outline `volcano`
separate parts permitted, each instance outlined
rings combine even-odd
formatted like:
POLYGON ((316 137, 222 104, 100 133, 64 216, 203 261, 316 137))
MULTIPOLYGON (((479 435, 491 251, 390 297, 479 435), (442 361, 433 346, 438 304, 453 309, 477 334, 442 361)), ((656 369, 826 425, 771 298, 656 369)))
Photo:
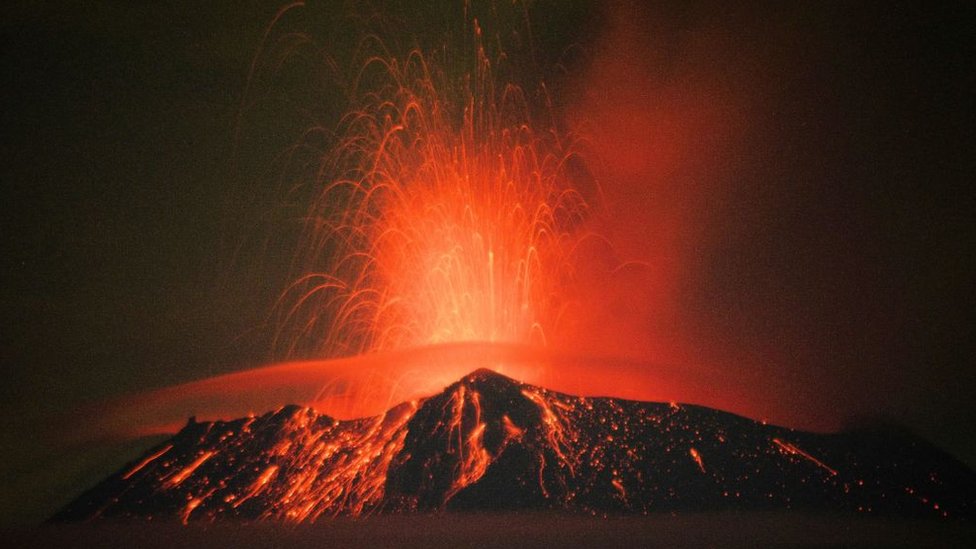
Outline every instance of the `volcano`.
POLYGON ((877 428, 831 434, 809 433, 771 425, 703 406, 570 396, 523 383, 485 369, 473 372, 430 398, 400 404, 375 417, 340 421, 309 408, 287 406, 260 416, 227 421, 197 422, 193 419, 178 433, 77 498, 53 517, 53 522, 115 517, 191 521, 250 520, 313 521, 319 517, 460 510, 558 510, 599 515, 720 510, 804 510, 905 517, 976 518, 976 475, 970 468, 924 441, 902 431, 877 428))

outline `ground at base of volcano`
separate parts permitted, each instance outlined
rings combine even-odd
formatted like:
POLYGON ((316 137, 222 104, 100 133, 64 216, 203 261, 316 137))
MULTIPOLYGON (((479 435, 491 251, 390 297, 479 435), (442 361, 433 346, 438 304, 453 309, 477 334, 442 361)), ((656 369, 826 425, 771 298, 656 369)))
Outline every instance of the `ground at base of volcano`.
POLYGON ((369 546, 374 547, 547 547, 559 546, 586 547, 684 547, 829 546, 976 547, 976 525, 962 521, 904 521, 866 517, 830 516, 799 513, 696 513, 604 518, 551 513, 531 512, 527 513, 497 513, 380 516, 363 519, 324 519, 312 524, 293 525, 278 523, 192 523, 185 527, 177 523, 143 522, 100 522, 50 525, 2 533, 6 541, 17 547, 283 547, 293 548, 369 546))

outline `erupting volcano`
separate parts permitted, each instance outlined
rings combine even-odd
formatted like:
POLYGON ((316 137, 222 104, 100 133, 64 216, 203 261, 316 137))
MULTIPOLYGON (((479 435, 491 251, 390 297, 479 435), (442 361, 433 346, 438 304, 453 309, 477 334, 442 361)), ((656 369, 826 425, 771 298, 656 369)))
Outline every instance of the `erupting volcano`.
MULTIPOLYGON (((275 304, 274 354, 287 361, 375 356, 446 345, 521 347, 528 358, 572 337, 568 329, 581 315, 577 274, 591 249, 610 247, 589 225, 593 204, 599 194, 576 136, 559 119, 544 81, 503 48, 499 29, 487 40, 478 18, 464 10, 465 31, 452 47, 392 49, 378 34, 364 34, 343 87, 349 104, 332 129, 312 128, 286 153, 282 177, 291 186, 286 193, 306 204, 292 266, 292 280, 275 304)), ((441 365, 380 364, 366 359, 368 370, 342 373, 314 399, 338 417, 353 417, 372 404, 373 414, 398 400, 415 397, 400 390, 437 375, 441 365)), ((427 395, 468 370, 461 370, 425 390, 427 395)), ((272 27, 292 10, 282 10, 272 27)), ((504 362, 489 364, 505 370, 504 362)))
MULTIPOLYGON (((660 344, 685 326, 644 337, 644 327, 666 325, 677 313, 628 324, 614 315, 639 297, 614 287, 616 273, 645 270, 655 293, 674 291, 686 266, 657 265, 646 258, 689 255, 696 245, 670 247, 674 233, 661 238, 662 249, 638 258, 626 257, 601 230, 611 216, 595 168, 609 148, 586 144, 585 126, 555 102, 537 69, 527 14, 512 41, 522 43, 519 55, 506 49, 509 37, 469 12, 465 1, 463 39, 457 44, 393 43, 364 31, 350 60, 324 55, 327 74, 341 80, 341 116, 304 130, 277 162, 283 202, 299 203, 291 237, 297 244, 270 315, 274 364, 144 393, 140 404, 187 415, 180 398, 212 399, 306 385, 300 397, 281 397, 245 418, 242 410, 197 413, 180 431, 63 507, 53 521, 122 517, 190 521, 234 519, 310 522, 329 517, 438 511, 556 510, 599 516, 685 511, 790 510, 921 518, 976 518, 976 473, 927 442, 901 431, 873 428, 826 434, 767 424, 735 413, 761 418, 722 380, 736 374, 738 388, 749 385, 741 371, 723 373, 713 364, 698 363, 677 382, 674 373, 695 360, 682 353, 688 341, 660 344), (689 401, 725 409, 667 401, 681 381, 699 390, 689 401), (574 338, 599 339, 618 330, 629 335, 588 348, 574 338)), ((308 40, 286 31, 282 42, 252 64, 252 80, 264 61, 279 70, 308 40)), ((679 206, 648 230, 697 223, 678 220, 690 207, 679 206)), ((264 38, 301 6, 298 2, 281 10, 264 38)), ((625 164, 641 153, 636 147, 609 158, 625 164)), ((621 172, 640 172, 649 160, 641 158, 621 172)), ((765 378, 755 393, 783 389, 765 378)), ((657 300, 675 309, 678 297, 657 300)), ((724 353, 716 336, 712 357, 724 353)), ((640 306, 655 312, 656 300, 640 306)))

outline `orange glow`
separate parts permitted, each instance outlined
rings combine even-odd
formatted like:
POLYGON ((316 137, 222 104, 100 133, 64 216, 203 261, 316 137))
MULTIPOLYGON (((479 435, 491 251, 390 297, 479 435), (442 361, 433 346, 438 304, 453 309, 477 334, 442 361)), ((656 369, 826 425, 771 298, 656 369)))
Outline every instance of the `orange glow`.
MULTIPOLYGON (((414 49, 400 56, 389 53, 375 36, 367 39, 347 113, 335 129, 336 140, 301 171, 298 184, 309 197, 293 280, 277 302, 276 346, 285 362, 195 381, 118 400, 95 422, 69 433, 75 438, 157 435, 176 431, 191 414, 203 419, 238 417, 297 402, 341 419, 379 415, 394 405, 431 395, 474 369, 489 368, 531 384, 570 394, 695 403, 814 430, 837 428, 836 417, 809 422, 791 403, 776 402, 758 368, 742 368, 738 358, 708 333, 693 333, 678 311, 692 251, 701 250, 699 207, 705 186, 674 184, 669 178, 681 165, 697 166, 705 161, 693 145, 705 136, 724 135, 732 123, 709 109, 694 88, 658 90, 649 105, 643 84, 654 81, 654 70, 625 46, 644 35, 638 25, 618 13, 578 100, 567 113, 555 113, 540 82, 518 83, 497 76, 481 42, 478 22, 471 22, 470 65, 459 75, 446 74, 443 57, 414 49), (585 141, 563 127, 577 128, 585 141)), ((685 184, 701 175, 692 168, 685 184)))
POLYGON ((476 341, 545 345, 559 325, 559 318, 572 303, 573 254, 584 233, 580 228, 589 208, 574 186, 566 165, 574 159, 573 139, 554 128, 547 105, 536 105, 518 83, 497 80, 480 38, 479 22, 473 21, 474 63, 462 78, 446 74, 426 53, 415 49, 402 57, 374 56, 363 61, 362 78, 371 84, 356 92, 349 112, 340 123, 338 143, 322 157, 309 182, 317 196, 308 209, 295 280, 280 299, 279 350, 286 356, 344 356, 445 343, 476 341))
POLYGON ((280 509, 270 510, 263 518, 281 518, 296 522, 311 520, 323 515, 332 516, 344 511, 357 516, 374 507, 383 497, 387 471, 391 461, 402 449, 406 432, 405 426, 416 410, 416 404, 412 403, 389 410, 386 414, 367 419, 334 423, 331 428, 337 436, 328 443, 318 442, 323 433, 308 429, 310 410, 304 410, 297 413, 289 427, 295 434, 295 441, 277 449, 276 453, 284 462, 279 471, 289 482, 287 489, 280 496, 283 505, 280 509))
MULTIPOLYGON (((568 433, 571 427, 562 420, 562 416, 553 411, 543 394, 533 389, 523 389, 522 394, 534 403, 539 409, 542 417, 545 436, 550 446, 556 454, 561 463, 565 465, 572 475, 575 465, 575 459, 570 459, 567 454, 569 446, 568 440, 572 437, 568 433)), ((550 402, 555 405, 559 402, 554 400, 550 402)))
POLYGON ((479 393, 473 391, 469 397, 464 385, 460 385, 458 389, 454 394, 454 411, 449 429, 458 433, 459 440, 457 450, 460 454, 459 470, 455 475, 455 479, 445 497, 449 499, 465 487, 476 482, 484 475, 492 458, 483 445, 483 436, 486 425, 481 421, 481 406, 479 393), (474 428, 464 437, 465 430, 462 424, 466 404, 470 406, 474 414, 474 428))
POLYGON ((509 417, 506 414, 503 418, 503 426, 505 430, 507 440, 517 440, 521 438, 524 432, 524 430, 515 425, 509 417))
POLYGON ((780 450, 786 453, 799 456, 808 460, 826 471, 832 476, 836 476, 838 472, 821 461, 791 443, 783 441, 774 437, 773 442, 778 446, 780 450))
POLYGON ((340 420, 376 416, 398 404, 430 396, 476 369, 487 368, 522 381, 563 393, 585 396, 609 396, 634 400, 667 402, 679 397, 686 402, 722 409, 751 417, 769 417, 776 422, 798 423, 799 417, 791 415, 788 408, 778 414, 733 389, 736 380, 731 372, 680 363, 656 363, 610 356, 590 356, 562 353, 553 349, 510 344, 456 343, 377 353, 342 359, 286 362, 205 379, 130 396, 97 406, 83 415, 94 419, 81 426, 70 424, 71 430, 65 436, 76 442, 108 438, 128 438, 177 432, 191 415, 200 420, 230 419, 275 409, 287 404, 307 405, 340 420))
POLYGON ((692 458, 696 463, 700 469, 702 473, 706 472, 704 464, 702 459, 698 451, 693 447, 689 451, 692 458))
POLYGON ((203 498, 193 498, 188 502, 181 515, 181 521, 184 525, 188 524, 189 517, 196 508, 199 507, 203 500, 203 498))
POLYGON ((622 499, 626 499, 626 490, 624 486, 620 480, 615 477, 611 482, 618 495, 622 499))
POLYGON ((142 460, 133 468, 123 475, 122 479, 128 479, 133 475, 142 469, 148 464, 155 460, 173 448, 171 444, 165 446, 158 451, 148 456, 142 460))
MULTIPOLYGON (((747 508, 791 507, 794 492, 827 509, 875 512, 871 500, 885 507, 885 465, 866 479, 837 479, 838 471, 791 443, 774 436, 783 430, 732 417, 705 408, 574 396, 526 384, 481 368, 426 399, 404 403, 374 417, 340 421, 309 408, 289 405, 255 418, 190 424, 170 442, 175 449, 157 448, 123 480, 112 476, 64 516, 135 516, 158 510, 157 503, 180 502, 161 514, 212 522, 225 518, 311 522, 327 517, 477 508, 498 503, 500 478, 512 489, 513 501, 537 501, 530 508, 640 512, 686 509, 689 495, 705 509, 726 509, 731 496, 747 508), (702 448, 714 459, 706 470, 702 448), (700 472, 706 476, 704 485, 693 480, 700 472)), ((886 484, 899 492, 903 486, 909 499, 891 503, 897 511, 917 497, 925 511, 946 514, 941 475, 907 457, 902 463, 915 468, 920 489, 906 477, 886 484)), ((831 450, 834 459, 858 461, 858 446, 831 450)), ((863 454, 884 463, 888 456, 870 448, 863 454)))
POLYGON ((165 485, 170 488, 177 486, 193 473, 198 468, 216 453, 212 451, 205 451, 198 458, 186 467, 172 476, 166 481, 165 485))
POLYGON ((278 471, 278 466, 272 465, 267 468, 254 482, 247 493, 242 497, 238 499, 234 502, 233 507, 237 507, 249 499, 259 494, 269 481, 278 471))

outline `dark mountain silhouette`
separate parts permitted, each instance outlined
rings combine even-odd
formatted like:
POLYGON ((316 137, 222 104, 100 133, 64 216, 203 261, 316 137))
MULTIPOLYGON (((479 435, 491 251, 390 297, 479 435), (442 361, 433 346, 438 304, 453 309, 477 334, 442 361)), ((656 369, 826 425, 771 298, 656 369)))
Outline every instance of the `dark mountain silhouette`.
POLYGON ((324 516, 440 510, 503 510, 554 509, 600 514, 720 510, 806 510, 887 516, 973 518, 976 507, 976 475, 971 469, 924 441, 903 432, 872 429, 833 434, 813 434, 770 425, 702 406, 571 396, 528 385, 487 370, 478 370, 427 399, 398 405, 381 416, 341 422, 308 408, 288 406, 259 417, 200 423, 192 420, 177 434, 79 497, 51 520, 68 521, 108 517, 177 518, 181 520, 262 519, 305 521, 324 516))

